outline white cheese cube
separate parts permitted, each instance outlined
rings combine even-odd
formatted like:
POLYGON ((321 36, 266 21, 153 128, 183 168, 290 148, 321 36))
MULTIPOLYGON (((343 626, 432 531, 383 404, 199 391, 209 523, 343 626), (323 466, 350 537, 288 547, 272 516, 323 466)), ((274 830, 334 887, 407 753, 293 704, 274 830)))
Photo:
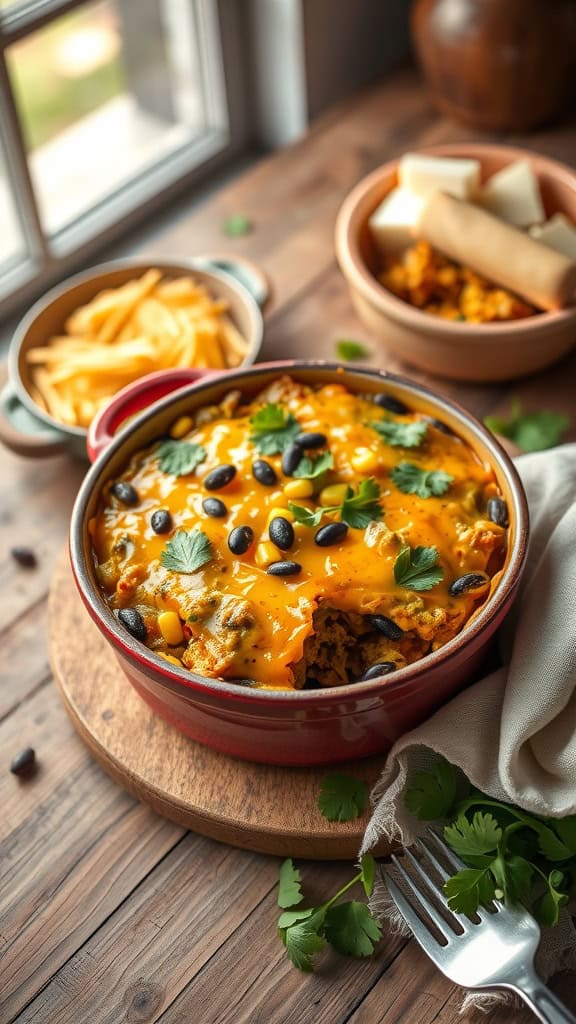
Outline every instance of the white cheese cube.
POLYGON ((572 260, 576 261, 576 228, 572 222, 562 214, 557 213, 542 225, 534 225, 529 232, 535 239, 563 254, 572 260))
POLYGON ((496 216, 522 229, 543 221, 545 217, 538 181, 528 161, 520 160, 510 164, 489 178, 481 194, 481 201, 484 207, 496 216))
POLYGON ((373 213, 369 220, 369 227, 375 243, 379 250, 384 253, 396 253, 406 248, 414 242, 414 234, 424 203, 423 199, 404 189, 396 188, 391 191, 373 213))
POLYGON ((476 198, 480 185, 480 162, 474 159, 439 157, 408 153, 399 160, 398 174, 400 186, 426 199, 435 192, 441 191, 461 199, 470 200, 476 198))

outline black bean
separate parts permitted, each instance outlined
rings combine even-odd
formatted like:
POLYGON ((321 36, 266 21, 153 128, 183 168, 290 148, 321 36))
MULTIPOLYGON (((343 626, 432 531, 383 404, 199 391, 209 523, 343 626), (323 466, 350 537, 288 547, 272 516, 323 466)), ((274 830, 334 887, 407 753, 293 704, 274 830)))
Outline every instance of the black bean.
POLYGON ((336 544, 343 540, 348 531, 348 527, 346 523, 338 521, 322 526, 316 533, 314 538, 315 542, 318 546, 325 547, 331 546, 336 544))
POLYGON ((219 490, 226 486, 233 480, 236 475, 237 470, 232 464, 222 464, 214 469, 204 478, 203 483, 206 490, 213 491, 219 490))
POLYGON ((489 519, 498 525, 505 527, 508 525, 508 513, 506 501, 499 497, 491 497, 487 503, 487 515, 489 519))
POLYGON ((268 574, 276 576, 288 576, 295 575, 301 572, 302 567, 298 562, 286 560, 287 561, 279 561, 271 563, 266 570, 268 574))
POLYGON ((428 422, 434 427, 438 430, 446 435, 450 436, 454 436, 454 431, 446 424, 444 422, 432 417, 425 417, 428 422))
POLYGON ((157 534, 164 534, 169 532, 172 528, 173 524, 172 517, 169 511, 165 509, 159 509, 154 512, 151 517, 151 526, 153 531, 157 534))
POLYGON ((282 458, 282 472, 287 476, 292 476, 303 456, 303 450, 298 444, 291 444, 284 452, 282 458))
POLYGON ((387 638, 396 641, 400 639, 404 635, 404 631, 389 617, 382 615, 370 615, 368 618, 372 626, 380 633, 387 638))
POLYGON ((127 506, 133 506, 139 503, 139 495, 135 488, 129 483, 122 481, 116 481, 110 488, 111 493, 123 504, 127 506))
POLYGON ((228 547, 235 555, 241 555, 245 553, 253 542, 254 537, 254 533, 251 527, 247 526, 241 526, 233 529, 228 538, 228 547))
POLYGON ((264 460, 256 460, 252 466, 252 472, 255 479, 264 486, 273 486, 277 481, 277 475, 272 465, 264 460))
POLYGON ((130 608, 124 608, 119 610, 118 615, 119 620, 133 637, 140 641, 145 641, 147 634, 146 626, 142 617, 136 609, 130 608))
POLYGON ((449 593, 453 596, 458 596, 472 590, 483 588, 489 584, 489 579, 484 573, 467 573, 453 581, 449 588, 449 593))
POLYGON ((223 501, 217 498, 208 497, 204 499, 202 503, 202 507, 206 515, 215 518, 222 518, 226 516, 228 512, 227 507, 223 501))
POLYGON ((390 661, 384 661, 386 662, 376 663, 367 669, 360 678, 360 681, 365 681, 377 678, 381 676, 386 675, 396 670, 397 667, 395 663, 390 661))
POLYGON ((389 411, 400 415, 407 414, 409 411, 408 407, 402 402, 391 395, 384 393, 372 397, 373 402, 382 408, 386 409, 389 411))
POLYGON ((37 564, 37 559, 33 550, 25 547, 13 547, 11 550, 11 555, 16 562, 21 566, 27 568, 34 568, 37 564))
POLYGON ((10 766, 10 771, 14 774, 21 777, 29 777, 36 772, 37 766, 34 748, 28 747, 18 753, 13 759, 10 766))
POLYGON ((250 688, 254 688, 258 685, 257 681, 251 678, 247 678, 233 677, 225 680, 225 681, 241 687, 250 688))
POLYGON ((269 536, 271 541, 279 548, 284 551, 288 550, 293 546, 295 538, 293 526, 290 521, 279 515, 270 521, 269 528, 269 536))
POLYGON ((294 443, 304 450, 314 449, 322 447, 327 444, 327 438, 325 434, 318 432, 310 432, 297 435, 294 440, 294 443))

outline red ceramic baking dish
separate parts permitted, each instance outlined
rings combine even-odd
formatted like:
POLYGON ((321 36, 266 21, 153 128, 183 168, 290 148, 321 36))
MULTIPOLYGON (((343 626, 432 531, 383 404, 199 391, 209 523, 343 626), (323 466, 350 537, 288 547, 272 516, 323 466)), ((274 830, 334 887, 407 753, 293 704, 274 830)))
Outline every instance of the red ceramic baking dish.
POLYGON ((72 568, 78 589, 88 611, 120 663, 130 683, 153 710, 191 738, 232 756, 266 763, 300 766, 337 762, 387 750, 398 736, 414 727, 468 683, 481 666, 495 632, 512 604, 523 571, 528 533, 528 511, 523 488, 511 460, 489 432, 460 407, 417 383, 371 369, 347 369, 326 363, 283 362, 198 378, 198 371, 181 371, 170 384, 178 390, 165 395, 166 383, 156 378, 131 386, 127 398, 118 395, 92 434, 92 448, 98 448, 98 432, 108 435, 118 428, 125 416, 131 416, 88 472, 73 509, 70 542, 72 568), (321 690, 286 691, 249 689, 201 676, 169 664, 129 636, 104 601, 97 584, 88 523, 95 512, 103 484, 119 475, 132 455, 166 432, 177 417, 219 402, 231 388, 240 388, 245 396, 252 396, 284 372, 289 372, 296 380, 315 386, 337 381, 355 392, 375 394, 385 390, 418 411, 444 421, 492 466, 509 510, 509 544, 503 574, 492 596, 458 636, 421 660, 384 678, 321 690), (157 398, 153 405, 134 417, 137 405, 157 398), (159 386, 165 396, 158 398, 159 386))

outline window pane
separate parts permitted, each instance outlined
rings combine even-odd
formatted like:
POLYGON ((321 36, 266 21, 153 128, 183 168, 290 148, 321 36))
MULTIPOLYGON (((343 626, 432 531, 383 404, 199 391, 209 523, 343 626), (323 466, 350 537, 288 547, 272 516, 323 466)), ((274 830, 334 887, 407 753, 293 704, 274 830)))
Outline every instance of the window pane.
POLYGON ((8 63, 25 132, 32 174, 46 231, 52 235, 151 166, 206 132, 206 119, 191 0, 101 0, 64 15, 9 48, 8 63))
POLYGON ((27 254, 26 245, 19 219, 6 168, 4 155, 0 149, 0 275, 23 261, 27 254))

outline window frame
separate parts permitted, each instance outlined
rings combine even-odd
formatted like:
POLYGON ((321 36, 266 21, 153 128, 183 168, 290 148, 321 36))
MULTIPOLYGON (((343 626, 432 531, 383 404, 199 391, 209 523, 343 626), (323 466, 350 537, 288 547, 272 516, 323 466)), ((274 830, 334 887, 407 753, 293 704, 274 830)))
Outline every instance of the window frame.
POLYGON ((97 251, 158 210, 185 188, 191 187, 242 149, 247 137, 242 37, 241 5, 231 4, 226 0, 188 0, 195 29, 206 117, 206 131, 200 136, 187 142, 131 178, 50 237, 42 226, 38 202, 29 168, 23 130, 7 66, 6 52, 11 45, 73 10, 86 6, 91 0, 23 0, 0 11, 0 136, 8 183, 22 232, 27 255, 13 267, 0 271, 0 322, 60 278, 77 269, 94 256, 97 251))

